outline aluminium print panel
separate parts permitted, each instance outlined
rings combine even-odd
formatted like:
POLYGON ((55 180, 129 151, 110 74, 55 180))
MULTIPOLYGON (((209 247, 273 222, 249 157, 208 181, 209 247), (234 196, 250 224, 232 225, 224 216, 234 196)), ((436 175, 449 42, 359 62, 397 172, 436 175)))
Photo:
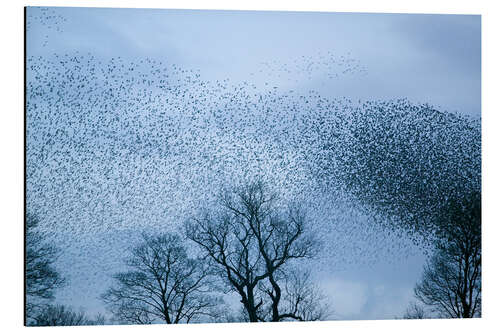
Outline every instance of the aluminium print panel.
POLYGON ((472 15, 387 14, 42 7, 25 8, 26 53, 25 326, 48 326, 389 319, 481 317, 481 16, 472 15))

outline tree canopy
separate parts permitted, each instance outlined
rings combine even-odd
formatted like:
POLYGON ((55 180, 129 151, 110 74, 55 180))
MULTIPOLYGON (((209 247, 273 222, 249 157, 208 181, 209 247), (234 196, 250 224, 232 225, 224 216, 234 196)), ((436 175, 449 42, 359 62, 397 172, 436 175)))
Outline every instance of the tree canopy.
POLYGON ((58 257, 59 252, 57 248, 46 241, 44 235, 38 230, 39 220, 37 216, 32 214, 26 214, 26 235, 25 242, 26 246, 25 267, 25 282, 26 304, 25 314, 27 318, 32 318, 36 313, 38 307, 43 304, 54 299, 54 293, 56 289, 64 284, 65 280, 56 269, 54 265, 58 257))
POLYGON ((189 257, 181 237, 173 232, 153 236, 144 234, 142 243, 132 249, 130 255, 125 262, 129 270, 115 274, 114 278, 116 285, 109 288, 101 297, 117 320, 124 323, 147 324, 159 321, 169 324, 193 322, 203 316, 211 316, 215 313, 219 300, 211 295, 210 285, 210 269, 201 260, 189 257))
POLYGON ((189 238, 199 245, 201 250, 217 269, 219 275, 229 288, 238 294, 249 321, 280 321, 289 319, 304 320, 313 320, 322 318, 324 311, 317 303, 316 294, 307 289, 308 275, 295 275, 290 269, 290 263, 296 260, 313 257, 317 249, 317 245, 312 237, 307 231, 307 218, 298 205, 280 206, 277 195, 259 180, 225 192, 220 196, 219 205, 211 212, 205 212, 189 221, 186 228, 186 233, 189 238))

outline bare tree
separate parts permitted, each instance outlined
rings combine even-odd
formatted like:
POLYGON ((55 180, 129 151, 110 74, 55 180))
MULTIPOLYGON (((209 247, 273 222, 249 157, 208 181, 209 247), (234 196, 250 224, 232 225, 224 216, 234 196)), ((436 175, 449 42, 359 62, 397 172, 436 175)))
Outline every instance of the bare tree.
POLYGON ((25 260, 25 285, 26 301, 25 308, 26 320, 35 316, 38 307, 54 298, 54 290, 63 285, 65 281, 55 269, 54 264, 58 256, 58 249, 46 242, 43 233, 38 229, 39 221, 35 215, 27 214, 26 219, 26 234, 25 243, 26 247, 25 260))
MULTIPOLYGON (((218 270, 219 275, 233 291, 237 292, 250 322, 265 321, 280 321, 288 319, 309 320, 315 317, 303 317, 299 311, 284 311, 283 304, 290 295, 284 296, 288 289, 283 290, 287 275, 287 265, 294 260, 314 256, 316 249, 315 241, 306 232, 306 217, 301 209, 291 206, 285 209, 279 206, 277 195, 273 193, 261 182, 256 182, 232 191, 227 191, 220 197, 218 210, 212 213, 206 212, 199 218, 195 218, 188 222, 186 230, 188 238, 197 243, 218 270)), ((299 303, 303 303, 304 299, 299 299, 299 303)))
POLYGON ((40 311, 37 312, 29 326, 70 326, 93 325, 102 325, 106 323, 104 316, 100 314, 93 319, 88 317, 83 310, 77 312, 72 310, 71 308, 63 305, 47 305, 42 307, 40 311))
MULTIPOLYGON (((292 319, 302 321, 314 321, 327 319, 331 314, 331 310, 328 304, 327 299, 318 286, 312 281, 310 271, 290 270, 282 274, 283 280, 283 296, 279 305, 280 320, 287 319, 292 319)), ((266 290, 266 293, 270 294, 271 290, 266 290)))
POLYGON ((198 320, 204 316, 213 316, 212 312, 217 306, 220 301, 210 294, 210 271, 201 260, 188 257, 187 253, 182 240, 177 234, 166 233, 158 236, 150 236, 143 234, 143 243, 132 249, 131 255, 125 262, 131 270, 113 275, 117 285, 108 289, 101 297, 118 321, 124 323, 147 324, 159 321, 169 324, 188 323, 194 320, 198 320))
POLYGON ((141 304, 141 302, 136 300, 126 299, 118 300, 118 298, 114 298, 112 302, 109 296, 105 294, 102 298, 106 298, 105 302, 108 303, 109 307, 113 316, 113 321, 114 321, 120 324, 139 324, 143 325, 150 324, 154 323, 156 316, 152 315, 149 309, 147 304, 141 304))
POLYGON ((446 210, 442 216, 442 220, 434 254, 424 269, 422 280, 415 286, 415 296, 423 303, 429 306, 441 316, 455 318, 469 318, 481 316, 481 210, 480 193, 473 193, 465 199, 457 200, 450 200, 446 210))
MULTIPOLYGON (((404 315, 403 315, 402 319, 420 319, 430 318, 430 317, 426 312, 424 308, 421 304, 419 304, 416 302, 410 302, 410 303, 407 308, 404 315)), ((395 318, 397 319, 401 319, 402 318, 395 318)))

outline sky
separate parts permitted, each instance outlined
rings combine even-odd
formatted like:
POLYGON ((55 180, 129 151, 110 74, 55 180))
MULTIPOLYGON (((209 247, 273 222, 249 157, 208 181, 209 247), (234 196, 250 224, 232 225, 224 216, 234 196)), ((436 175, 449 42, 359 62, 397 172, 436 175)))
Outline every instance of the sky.
MULTIPOLYGON (((31 8, 27 10, 27 51, 28 63, 51 63, 41 71, 50 77, 51 66, 79 67, 80 78, 61 90, 61 100, 56 93, 44 99, 28 100, 43 111, 28 111, 28 149, 53 152, 54 160, 44 160, 42 167, 28 174, 28 208, 36 209, 46 223, 47 234, 64 252, 58 265, 71 281, 57 296, 58 301, 95 313, 104 309, 97 297, 111 281, 110 274, 121 269, 121 256, 136 238, 134 230, 143 228, 156 230, 168 214, 168 227, 177 228, 177 223, 193 206, 198 196, 215 191, 214 170, 239 175, 250 160, 248 156, 256 152, 267 162, 251 164, 276 177, 293 194, 308 186, 310 180, 300 178, 302 167, 295 152, 269 142, 249 144, 239 137, 210 128, 197 127, 198 135, 182 132, 183 121, 179 120, 183 140, 173 142, 169 152, 189 141, 188 150, 164 158, 162 147, 147 148, 148 157, 141 156, 140 144, 124 145, 139 148, 133 153, 123 150, 123 142, 137 138, 144 140, 137 126, 146 124, 157 131, 164 129, 147 113, 165 108, 165 99, 184 107, 182 100, 160 91, 143 91, 141 85, 127 84, 119 104, 140 106, 134 111, 117 111, 117 117, 131 120, 113 132, 117 137, 93 135, 88 123, 95 124, 97 133, 105 130, 107 118, 97 109, 82 117, 75 106, 66 110, 53 103, 73 105, 81 97, 76 81, 101 87, 87 96, 102 96, 109 76, 85 72, 99 61, 105 64, 136 64, 149 58, 147 64, 181 77, 179 87, 194 91, 197 81, 185 81, 183 70, 192 71, 205 82, 200 94, 206 101, 193 103, 190 107, 220 108, 230 97, 219 98, 234 87, 242 87, 251 94, 268 94, 270 101, 277 96, 314 94, 332 99, 343 98, 357 101, 405 98, 416 103, 428 103, 442 110, 481 117, 481 21, 480 16, 235 11, 69 8, 31 8), (54 132, 62 124, 72 132, 70 142, 47 145, 35 131, 40 129, 54 132), (242 163, 225 160, 234 145, 246 148, 242 163), (277 165, 270 156, 277 150, 284 154, 288 164, 284 167, 277 165), (219 162, 193 156, 207 151, 221 157, 219 162), (88 63, 62 63, 68 56, 84 56, 88 63), (82 145, 97 148, 90 153, 83 150, 82 145)), ((322 208, 316 232, 325 234, 326 249, 313 266, 316 278, 332 301, 335 319, 391 319, 402 314, 412 297, 412 288, 422 272, 425 256, 407 239, 386 235, 385 231, 371 224, 367 218, 349 210, 339 214, 324 196, 319 201, 322 208), (338 231, 350 232, 350 238, 335 236, 338 231)), ((44 81, 28 72, 28 81, 47 86, 51 81, 44 81)), ((146 69, 142 72, 145 79, 158 80, 160 75, 146 69)), ((285 125, 291 116, 285 112, 282 120, 285 125)))
POLYGON ((285 12, 166 10, 139 9, 129 10, 85 8, 58 8, 56 12, 67 20, 48 19, 45 25, 33 19, 33 30, 28 35, 28 53, 47 56, 55 52, 87 52, 104 57, 122 56, 127 59, 146 57, 158 59, 185 67, 200 70, 207 79, 213 78, 275 82, 296 87, 296 82, 273 74, 252 78, 249 73, 274 69, 297 62, 303 57, 320 63, 320 57, 331 52, 337 56, 352 56, 368 71, 367 75, 352 75, 325 82, 326 65, 314 72, 309 80, 301 80, 300 85, 304 88, 313 88, 332 96, 350 96, 354 98, 391 98, 404 96, 416 101, 430 103, 448 110, 472 114, 480 114, 481 46, 480 34, 481 18, 475 15, 375 14, 285 12), (50 43, 43 43, 45 36, 51 36, 50 43), (278 62, 277 66, 265 65, 273 62, 278 62), (55 25, 60 26, 61 32, 56 31, 55 25))

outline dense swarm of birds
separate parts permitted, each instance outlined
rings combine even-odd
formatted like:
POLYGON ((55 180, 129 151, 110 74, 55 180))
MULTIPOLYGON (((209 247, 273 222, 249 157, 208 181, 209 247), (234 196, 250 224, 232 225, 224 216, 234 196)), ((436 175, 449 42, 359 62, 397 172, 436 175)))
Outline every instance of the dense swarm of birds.
POLYGON ((340 118, 336 117, 329 121, 321 120, 316 128, 320 134, 316 142, 322 142, 323 148, 314 159, 317 168, 315 173, 326 182, 333 182, 337 188, 341 188, 355 198, 364 207, 363 211, 370 215, 376 215, 388 228, 404 230, 415 242, 423 241, 423 245, 429 244, 439 225, 440 211, 451 201, 481 193, 481 119, 454 113, 442 112, 429 105, 415 105, 403 99, 389 101, 365 102, 356 107, 347 117, 340 118), (349 147, 349 149, 339 149, 339 147, 349 147))
MULTIPOLYGON (((346 98, 326 98, 314 91, 283 90, 271 85, 263 89, 248 81, 204 80, 200 72, 151 59, 130 62, 119 57, 102 59, 89 54, 54 54, 50 57, 32 56, 27 58, 26 167, 26 198, 28 211, 39 216, 43 232, 65 252, 59 263, 61 270, 84 297, 97 297, 110 281, 110 272, 119 271, 126 248, 139 240, 141 231, 181 230, 184 221, 202 208, 211 205, 222 188, 239 185, 258 178, 280 192, 282 200, 297 202, 307 209, 312 231, 320 238, 324 249, 317 260, 311 263, 317 271, 331 271, 350 265, 368 264, 377 258, 396 260, 416 250, 415 245, 400 234, 409 232, 415 241, 421 240, 439 202, 456 193, 480 186, 481 168, 480 119, 437 110, 428 105, 415 105, 406 100, 376 101, 353 101, 346 98)), ((310 79, 323 70, 316 61, 301 58, 291 66, 275 62, 263 64, 263 71, 270 75, 291 75, 296 72, 310 79)), ((360 64, 349 57, 336 58, 332 52, 320 58, 332 69, 328 76, 367 72, 360 64)), ((61 297, 69 300, 75 297, 74 291, 66 290, 61 297)), ((48 12, 42 19, 48 22, 54 17, 48 12)))

